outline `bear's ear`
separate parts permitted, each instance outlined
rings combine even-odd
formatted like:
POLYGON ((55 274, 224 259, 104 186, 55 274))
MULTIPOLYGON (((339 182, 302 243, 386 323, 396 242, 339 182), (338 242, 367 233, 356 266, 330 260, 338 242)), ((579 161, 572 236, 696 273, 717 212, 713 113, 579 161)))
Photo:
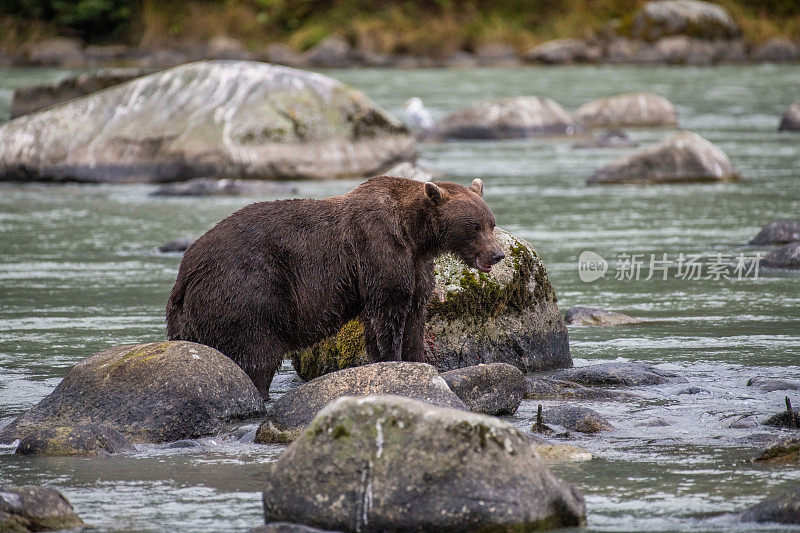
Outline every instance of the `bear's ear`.
POLYGON ((483 197, 483 183, 481 179, 480 179, 475 178, 469 188, 469 190, 473 191, 475 193, 479 196, 483 197))
POLYGON ((432 182, 425 182, 425 193, 428 198, 435 204, 441 203, 442 198, 442 192, 440 188, 432 182))

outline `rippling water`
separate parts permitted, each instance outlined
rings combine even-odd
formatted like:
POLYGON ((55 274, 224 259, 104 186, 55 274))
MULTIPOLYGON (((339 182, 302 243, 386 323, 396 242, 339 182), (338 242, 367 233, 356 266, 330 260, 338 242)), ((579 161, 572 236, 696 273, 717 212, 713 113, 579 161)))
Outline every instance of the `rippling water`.
MULTIPOLYGON (((761 250, 744 245, 767 221, 798 217, 800 209, 800 135, 776 133, 781 113, 800 97, 800 67, 760 65, 698 69, 679 67, 568 67, 507 70, 334 71, 330 74, 357 87, 400 117, 405 99, 419 95, 436 118, 467 104, 497 96, 546 95, 571 110, 591 98, 633 90, 654 90, 678 105, 681 128, 692 129, 724 149, 746 180, 736 184, 588 187, 583 183, 595 168, 633 149, 574 150, 571 139, 425 144, 420 147, 422 164, 440 170, 462 184, 480 176, 499 224, 531 241, 544 260, 563 309, 575 305, 603 306, 647 319, 642 325, 610 328, 570 328, 570 345, 577 366, 603 361, 643 361, 682 374, 690 383, 632 389, 642 398, 613 402, 580 402, 604 414, 617 429, 597 436, 575 436, 568 441, 586 448, 597 456, 591 462, 553 467, 559 475, 576 484, 587 497, 589 530, 753 530, 754 524, 735 525, 732 514, 800 480, 798 469, 753 465, 747 460, 761 449, 768 438, 789 433, 765 427, 732 430, 729 423, 746 414, 761 419, 782 409, 785 392, 761 393, 744 386, 755 375, 800 379, 800 277, 793 273, 761 270, 756 280, 676 280, 677 264, 670 265, 669 279, 616 280, 615 259, 622 254, 666 254, 675 261, 679 254, 750 256, 761 250), (593 250, 610 262, 606 277, 587 284, 578 279, 577 258, 583 250, 593 250), (668 422, 664 427, 638 427, 654 417, 668 422), (703 389, 697 394, 685 394, 688 387, 703 389)), ((250 202, 274 198, 148 198, 154 186, 0 185, 0 414, 5 422, 49 393, 70 366, 108 345, 163 339, 163 309, 180 257, 156 253, 157 246, 178 236, 197 236, 229 213, 250 202)), ((282 448, 251 444, 223 435, 186 450, 147 445, 131 456, 92 459, 15 457, 11 446, 0 450, 0 483, 52 485, 62 489, 86 522, 104 531, 142 530, 242 531, 261 523, 260 479, 282 448)), ((66 76, 64 71, 0 71, 0 118, 7 110, 10 88, 66 76)), ((357 181, 297 184, 300 197, 322 197, 345 192, 357 181)), ((526 401, 511 421, 527 431, 537 406, 526 401)), ((641 144, 655 142, 670 131, 648 129, 629 132, 641 144)), ((291 385, 292 372, 286 367, 275 386, 279 390, 291 385)))

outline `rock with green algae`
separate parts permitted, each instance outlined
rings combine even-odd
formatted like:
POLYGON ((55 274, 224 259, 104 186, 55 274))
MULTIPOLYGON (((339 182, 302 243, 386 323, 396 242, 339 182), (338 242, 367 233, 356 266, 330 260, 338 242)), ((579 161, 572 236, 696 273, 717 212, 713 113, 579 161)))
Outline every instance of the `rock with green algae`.
MULTIPOLYGON (((425 332, 427 344, 425 359, 442 372, 484 363, 506 363, 514 365, 525 373, 572 367, 566 326, 558 309, 556 296, 541 260, 529 243, 498 227, 495 234, 506 256, 488 275, 466 266, 449 253, 439 257, 435 263, 436 288, 429 304, 425 332)), ((302 379, 308 380, 332 371, 368 363, 363 340, 363 326, 358 319, 343 326, 339 333, 306 350, 293 354, 292 363, 302 379)))
POLYGON ((167 182, 201 177, 279 179, 365 177, 374 175, 399 162, 416 158, 415 140, 406 127, 358 91, 325 75, 257 62, 220 60, 190 63, 145 76, 42 111, 26 115, 0 126, 0 181, 167 182))
POLYGON ((53 456, 95 456, 134 451, 135 449, 129 441, 117 431, 109 427, 96 425, 52 428, 46 428, 39 432, 30 434, 22 439, 16 450, 15 454, 22 455, 53 456))
POLYGON ((62 381, 52 393, 0 431, 0 442, 7 443, 56 428, 73 427, 97 424, 113 428, 133 443, 166 442, 215 434, 229 420, 255 417, 264 411, 263 401, 253 383, 241 369, 227 357, 210 347, 183 341, 166 342, 113 347, 93 355, 71 368, 62 381))
POLYGON ((777 464, 800 464, 800 439, 790 437, 776 442, 767 447, 759 456, 752 459, 753 462, 777 464))
POLYGON ((74 511, 68 500, 58 491, 52 488, 29 486, 0 487, 0 531, 22 533, 37 531, 63 530, 84 527, 84 523, 74 511))
POLYGON ((573 487, 554 476, 539 456, 531 439, 511 425, 497 418, 463 411, 437 407, 397 396, 342 397, 326 406, 288 449, 274 463, 264 482, 263 502, 266 521, 298 522, 322 529, 369 532, 388 531, 431 531, 454 532, 494 531, 530 531, 553 528, 579 526, 585 523, 585 504, 582 495, 573 487))

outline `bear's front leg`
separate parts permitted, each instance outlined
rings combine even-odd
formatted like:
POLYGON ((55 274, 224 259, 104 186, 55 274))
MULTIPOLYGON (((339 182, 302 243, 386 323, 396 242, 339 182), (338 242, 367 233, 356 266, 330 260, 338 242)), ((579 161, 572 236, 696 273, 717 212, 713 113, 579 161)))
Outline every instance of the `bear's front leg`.
POLYGON ((407 313, 403 309, 393 310, 382 309, 373 313, 365 313, 364 323, 365 346, 370 362, 393 361, 402 361, 404 331, 407 313))
POLYGON ((406 361, 425 362, 424 330, 427 313, 427 305, 434 288, 434 280, 433 261, 431 260, 418 265, 415 271, 415 282, 413 295, 410 308, 406 318, 403 337, 402 360, 406 361))

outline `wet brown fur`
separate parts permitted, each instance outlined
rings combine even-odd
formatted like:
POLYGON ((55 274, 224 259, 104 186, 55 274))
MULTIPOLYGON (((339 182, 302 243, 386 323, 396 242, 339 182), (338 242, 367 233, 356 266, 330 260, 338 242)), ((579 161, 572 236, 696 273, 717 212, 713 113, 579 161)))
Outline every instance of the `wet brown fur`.
POLYGON ((264 397, 285 353, 310 346, 339 330, 346 322, 360 315, 364 320, 367 351, 372 361, 402 360, 415 361, 422 359, 425 310, 434 285, 433 259, 444 252, 452 252, 469 266, 493 264, 503 256, 493 235, 494 217, 482 197, 482 184, 477 179, 469 189, 454 183, 427 184, 402 178, 384 176, 372 179, 341 196, 320 200, 290 200, 254 203, 225 218, 187 249, 167 305, 167 337, 210 345, 230 357, 248 373, 264 397))

